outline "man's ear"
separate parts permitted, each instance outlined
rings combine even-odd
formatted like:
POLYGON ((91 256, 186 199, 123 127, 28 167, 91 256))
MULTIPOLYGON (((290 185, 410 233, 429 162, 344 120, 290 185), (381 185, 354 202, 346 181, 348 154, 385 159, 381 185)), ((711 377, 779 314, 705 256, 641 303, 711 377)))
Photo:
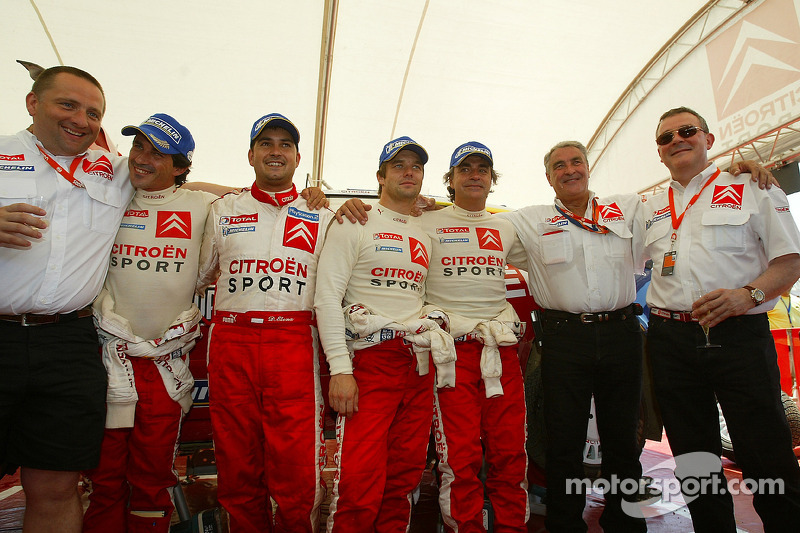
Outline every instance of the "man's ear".
POLYGON ((34 116, 36 111, 36 107, 38 103, 38 98, 35 93, 29 92, 26 96, 26 107, 30 116, 34 116))

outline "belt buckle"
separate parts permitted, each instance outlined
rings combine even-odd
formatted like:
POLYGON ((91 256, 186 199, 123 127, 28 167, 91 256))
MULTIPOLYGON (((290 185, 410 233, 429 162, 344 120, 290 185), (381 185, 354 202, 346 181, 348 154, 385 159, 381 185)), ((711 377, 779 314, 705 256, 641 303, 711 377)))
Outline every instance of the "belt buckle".
POLYGON ((21 318, 20 325, 25 327, 33 325, 27 323, 27 313, 25 313, 21 315, 21 318))
POLYGON ((586 324, 595 322, 595 317, 593 313, 581 313, 579 316, 582 323, 586 324))

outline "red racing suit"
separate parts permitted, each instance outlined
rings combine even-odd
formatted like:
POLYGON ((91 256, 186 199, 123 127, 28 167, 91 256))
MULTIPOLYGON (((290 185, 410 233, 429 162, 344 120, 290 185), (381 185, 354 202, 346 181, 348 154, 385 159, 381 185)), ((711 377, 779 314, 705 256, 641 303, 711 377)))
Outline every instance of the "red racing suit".
MULTIPOLYGON (((127 349, 119 347, 120 357, 109 360, 108 344, 122 341, 107 331, 99 331, 104 344, 104 360, 109 376, 106 425, 98 467, 85 473, 92 481, 89 506, 84 516, 83 531, 87 533, 124 532, 168 532, 174 506, 169 490, 179 482, 174 466, 183 412, 191 406, 192 379, 185 362, 180 356, 191 349, 195 335, 187 334, 185 342, 179 339, 151 351, 168 354, 156 359, 131 356, 127 349)), ((110 322, 121 329, 127 340, 139 339, 142 344, 158 344, 153 339, 163 339, 176 317, 191 315, 202 237, 211 202, 217 197, 208 193, 172 188, 161 191, 137 191, 122 220, 112 251, 105 285, 94 305, 97 326, 100 330, 110 322)))
POLYGON ((510 222, 493 216, 485 211, 469 212, 454 205, 422 216, 420 221, 432 240, 431 258, 426 287, 426 300, 430 307, 444 311, 449 317, 450 332, 456 340, 456 388, 437 389, 435 397, 434 427, 441 479, 439 501, 446 529, 460 533, 484 532, 482 510, 484 503, 484 488, 478 477, 484 454, 489 467, 485 489, 494 510, 494 529, 495 533, 526 532, 529 515, 527 488, 526 410, 521 369, 517 353, 516 336, 520 331, 519 318, 506 300, 505 267, 507 260, 519 265, 526 264, 525 253, 510 222))
POLYGON ((358 386, 358 411, 349 420, 340 415, 337 422, 336 474, 328 521, 328 532, 339 533, 406 531, 410 521, 411 495, 419 483, 424 469, 432 417, 434 377, 428 350, 418 350, 422 341, 418 336, 441 341, 440 345, 454 358, 452 339, 431 320, 420 320, 429 255, 429 240, 416 220, 376 204, 366 225, 331 225, 321 257, 315 301, 323 344, 332 375, 352 373, 358 386))
POLYGON ((229 514, 231 532, 317 532, 320 506, 323 494, 320 476, 326 458, 322 429, 323 401, 320 388, 318 343, 312 308, 318 255, 322 244, 321 235, 332 215, 328 210, 310 211, 294 189, 272 196, 254 186, 249 190, 225 196, 211 206, 201 264, 201 284, 220 272, 216 290, 214 318, 209 338, 209 397, 218 472, 218 499, 229 514), (273 517, 271 499, 278 507, 273 517))

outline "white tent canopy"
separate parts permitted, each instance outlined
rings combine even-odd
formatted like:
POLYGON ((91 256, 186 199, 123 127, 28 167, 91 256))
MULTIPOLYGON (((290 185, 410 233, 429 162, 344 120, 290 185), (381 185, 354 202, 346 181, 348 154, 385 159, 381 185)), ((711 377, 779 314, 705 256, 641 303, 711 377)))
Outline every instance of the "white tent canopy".
MULTIPOLYGON (((445 195, 440 176, 446 171, 452 150, 466 140, 480 140, 492 148, 501 180, 490 202, 517 207, 553 199, 543 174, 542 155, 552 144, 565 139, 588 141, 620 95, 649 60, 706 3, 700 0, 669 2, 614 0, 405 0, 339 0, 335 27, 322 178, 334 188, 374 188, 378 151, 393 136, 410 135, 430 151, 425 190, 432 194, 445 195)), ((168 112, 189 127, 198 143, 191 179, 244 186, 254 179, 246 158, 250 126, 263 114, 280 111, 300 127, 302 160, 294 181, 301 187, 312 170, 325 6, 323 0, 217 2, 205 0, 185 1, 2 0, 0 40, 1 132, 12 133, 30 124, 23 103, 31 81, 15 59, 29 60, 47 67, 61 62, 88 70, 104 84, 108 105, 104 126, 124 154, 131 142, 118 131, 156 112, 168 112)), ((626 150, 646 150, 655 159, 651 135, 654 124, 647 124, 647 131, 626 150)), ((651 176, 629 186, 634 191, 656 179, 651 176)))

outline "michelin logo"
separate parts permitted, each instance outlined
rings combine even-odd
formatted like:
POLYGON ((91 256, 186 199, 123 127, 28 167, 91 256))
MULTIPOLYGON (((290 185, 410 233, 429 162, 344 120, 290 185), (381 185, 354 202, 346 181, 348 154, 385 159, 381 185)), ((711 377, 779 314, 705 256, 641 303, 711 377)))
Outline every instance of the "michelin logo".
POLYGON ((241 226, 239 227, 226 227, 222 228, 222 235, 225 236, 236 233, 243 232, 255 232, 255 226, 241 226))
POLYGON ((488 158, 492 158, 490 152, 486 149, 471 145, 467 145, 458 151, 453 158, 456 159, 460 156, 466 153, 475 153, 482 154, 488 158))
POLYGON ((178 131, 177 131, 170 125, 164 121, 153 117, 151 117, 142 124, 148 124, 153 126, 163 131, 176 141, 176 143, 180 143, 182 137, 178 131))
POLYGON ((400 247, 384 246, 376 246, 375 249, 376 252, 386 251, 393 252, 397 252, 402 253, 403 251, 404 250, 400 247))
POLYGON ((34 165, 0 165, 0 171, 21 171, 25 172, 34 171, 34 165))
POLYGON ((143 230, 147 227, 143 224, 123 223, 121 225, 120 223, 120 228, 124 228, 140 230, 143 230))
POLYGON ((454 243, 467 243, 469 242, 469 238, 440 238, 439 241, 441 244, 454 243))

